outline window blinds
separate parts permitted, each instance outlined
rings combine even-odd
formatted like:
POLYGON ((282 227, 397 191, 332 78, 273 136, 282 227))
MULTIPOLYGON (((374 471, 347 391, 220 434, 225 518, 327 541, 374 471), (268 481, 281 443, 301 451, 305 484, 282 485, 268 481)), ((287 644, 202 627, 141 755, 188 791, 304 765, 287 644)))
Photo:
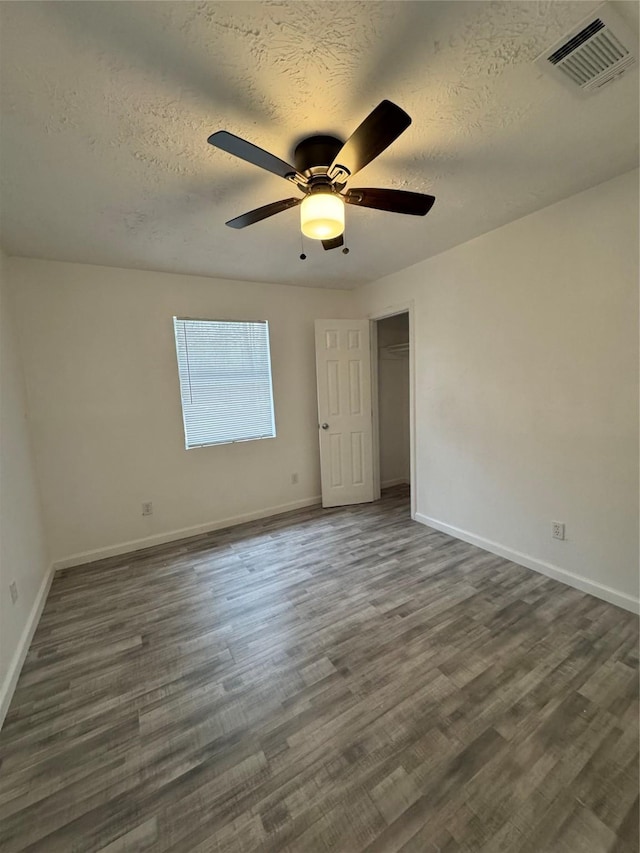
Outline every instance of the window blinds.
POLYGON ((237 322, 182 319, 174 317, 174 323, 186 448, 264 438, 275 437, 268 326, 268 322, 237 322))

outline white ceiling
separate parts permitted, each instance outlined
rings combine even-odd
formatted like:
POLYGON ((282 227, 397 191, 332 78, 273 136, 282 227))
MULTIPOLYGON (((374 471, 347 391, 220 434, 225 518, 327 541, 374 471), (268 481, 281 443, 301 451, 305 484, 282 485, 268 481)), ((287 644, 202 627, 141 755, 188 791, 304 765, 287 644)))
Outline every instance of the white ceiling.
MULTIPOLYGON (((587 100, 576 97, 534 67, 533 59, 598 5, 587 2, 280 2, 1 2, 1 157, 2 245, 8 254, 240 279, 347 288, 397 270, 634 167, 638 160, 638 79, 633 72, 587 100), (225 227, 224 221, 248 210, 291 195, 292 185, 206 144, 208 134, 225 128, 290 161, 293 144, 304 135, 326 131, 345 138, 383 97, 396 102, 412 116, 413 124, 387 151, 350 181, 350 186, 383 186, 431 193, 438 199, 426 219, 348 207, 346 241, 351 253, 325 252, 314 241, 305 241, 308 259, 302 263, 298 212, 295 208, 239 232, 225 227)), ((618 2, 615 9, 637 29, 638 4, 618 2)))

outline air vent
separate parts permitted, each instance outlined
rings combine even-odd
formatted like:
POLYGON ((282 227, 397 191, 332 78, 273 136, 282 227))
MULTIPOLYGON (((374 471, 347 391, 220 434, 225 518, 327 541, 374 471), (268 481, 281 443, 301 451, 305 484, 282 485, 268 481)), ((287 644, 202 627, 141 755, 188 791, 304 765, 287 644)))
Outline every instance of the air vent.
POLYGON ((619 77, 636 64, 638 51, 637 39, 631 29, 606 2, 597 9, 568 34, 537 58, 536 63, 546 71, 578 94, 586 95, 591 94, 619 77))

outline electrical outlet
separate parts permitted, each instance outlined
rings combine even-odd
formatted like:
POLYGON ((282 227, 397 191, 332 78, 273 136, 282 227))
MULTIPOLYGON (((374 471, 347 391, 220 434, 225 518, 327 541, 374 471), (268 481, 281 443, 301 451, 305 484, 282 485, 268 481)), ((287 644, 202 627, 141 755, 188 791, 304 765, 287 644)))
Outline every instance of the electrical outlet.
POLYGON ((299 473, 295 472, 291 474, 291 484, 294 485, 298 484, 298 474, 299 473))
POLYGON ((17 584, 14 580, 9 586, 12 604, 16 604, 18 597, 18 593, 17 584))
POLYGON ((560 540, 565 540, 565 524, 563 523, 553 521, 552 524, 552 538, 560 540))
POLYGON ((142 516, 149 516, 153 514, 153 504, 150 500, 149 502, 142 502, 142 516))

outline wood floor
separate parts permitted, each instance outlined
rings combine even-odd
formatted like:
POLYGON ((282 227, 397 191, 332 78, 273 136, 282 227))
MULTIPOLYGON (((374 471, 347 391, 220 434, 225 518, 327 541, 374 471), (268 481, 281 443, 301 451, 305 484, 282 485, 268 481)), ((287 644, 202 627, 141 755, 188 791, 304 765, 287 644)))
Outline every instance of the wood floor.
POLYGON ((405 491, 396 488, 379 503, 341 510, 313 509, 57 574, 0 738, 0 850, 50 853, 148 851, 199 853, 222 851, 428 853, 467 851, 539 853, 635 853, 638 849, 638 620, 631 614, 411 521, 405 491))

